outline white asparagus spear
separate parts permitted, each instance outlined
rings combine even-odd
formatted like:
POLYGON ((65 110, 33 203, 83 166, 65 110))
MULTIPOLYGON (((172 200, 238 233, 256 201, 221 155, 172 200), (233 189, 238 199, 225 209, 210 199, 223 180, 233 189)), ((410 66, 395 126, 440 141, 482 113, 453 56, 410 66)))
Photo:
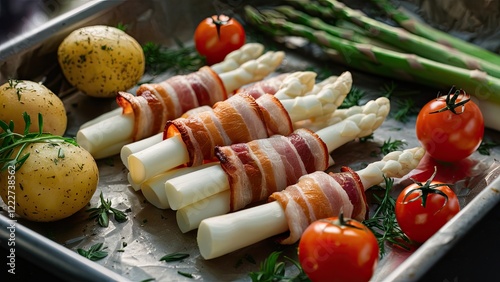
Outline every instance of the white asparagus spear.
MULTIPOLYGON (((143 150, 130 155, 127 160, 131 176, 134 182, 142 182, 162 172, 186 163, 190 160, 186 145, 174 139, 170 138, 143 150)), ((352 78, 350 72, 345 72, 333 83, 326 86, 315 95, 299 96, 293 99, 288 99, 281 101, 285 109, 293 122, 303 119, 325 114, 333 112, 342 102, 350 90, 352 83, 352 78)), ((298 80, 303 82, 299 84, 295 83, 284 83, 284 88, 279 90, 278 92, 291 90, 296 94, 295 86, 300 85, 300 89, 305 93, 309 92, 314 86, 314 81, 311 76, 316 73, 308 72, 299 72, 291 75, 286 78, 287 81, 298 80), (309 88, 301 87, 309 84, 309 88)))
POLYGON ((247 62, 255 59, 261 56, 264 50, 264 46, 259 43, 247 43, 240 48, 236 50, 231 52, 226 56, 222 62, 215 64, 211 66, 212 70, 219 74, 227 72, 234 70, 238 68, 243 64, 247 62))
MULTIPOLYGON (((221 192, 229 190, 229 183, 226 175, 220 166, 212 166, 212 167, 197 171, 188 175, 176 177, 171 179, 165 183, 165 189, 171 208, 175 210, 177 207, 177 222, 179 227, 182 232, 186 232, 197 228, 202 219, 220 215, 230 211, 230 202, 226 200, 223 206, 213 203, 223 201, 220 197, 224 197, 221 192), (206 197, 196 202, 192 202, 203 197, 206 197), (219 213, 222 209, 223 213, 219 213)), ((382 97, 375 100, 379 102, 380 107, 376 110, 373 106, 366 108, 375 112, 356 114, 317 132, 319 136, 325 143, 330 153, 335 149, 348 142, 360 137, 367 136, 380 126, 387 116, 389 112, 389 99, 382 97)))
MULTIPOLYGON (((129 143, 133 142, 132 137, 134 122, 134 115, 133 113, 126 115, 116 115, 81 129, 77 133, 76 139, 79 144, 93 155, 105 155, 102 153, 98 151, 104 150, 108 147, 112 147, 116 144, 129 143), (121 134, 112 134, 117 130, 121 134), (113 129, 113 127, 118 127, 118 129, 113 129)), ((261 80, 275 70, 280 65, 284 58, 285 53, 280 51, 269 51, 256 59, 247 61, 235 69, 224 73, 220 73, 219 76, 227 92, 231 93, 235 90, 243 85, 253 82, 261 80)), ((119 154, 121 148, 113 152, 109 155, 119 154)))
POLYGON ((128 157, 132 154, 143 150, 161 142, 163 139, 163 132, 154 135, 150 137, 134 142, 126 144, 121 148, 120 153, 120 157, 122 162, 127 169, 128 169, 128 157))
MULTIPOLYGON (((197 235, 197 241, 201 255, 206 259, 213 259, 258 242, 270 237, 283 233, 289 229, 284 211, 281 206, 277 201, 264 204, 232 213, 206 219, 202 221, 199 227, 197 235)), ((385 156, 382 160, 370 164, 364 169, 357 172, 363 183, 365 190, 384 181, 384 175, 389 178, 401 178, 407 174, 416 167, 425 153, 424 149, 420 147, 416 147, 408 150, 393 152, 385 156)))
MULTIPOLYGON (((165 187, 165 182, 172 178, 183 175, 193 172, 197 168, 193 167, 184 167, 179 169, 167 171, 163 173, 159 174, 152 178, 147 180, 138 186, 139 188, 146 199, 147 200, 156 207, 162 209, 168 209, 170 206, 168 200, 164 191, 165 187)), ((216 164, 215 162, 213 163, 207 163, 200 166, 202 168, 207 168, 216 164)))
POLYGON ((311 119, 302 120, 294 123, 294 128, 307 128, 313 131, 317 131, 321 129, 334 124, 346 118, 355 114, 362 113, 376 112, 380 107, 379 103, 384 101, 377 99, 368 101, 365 105, 359 106, 352 106, 348 108, 338 109, 331 114, 329 114, 311 119))

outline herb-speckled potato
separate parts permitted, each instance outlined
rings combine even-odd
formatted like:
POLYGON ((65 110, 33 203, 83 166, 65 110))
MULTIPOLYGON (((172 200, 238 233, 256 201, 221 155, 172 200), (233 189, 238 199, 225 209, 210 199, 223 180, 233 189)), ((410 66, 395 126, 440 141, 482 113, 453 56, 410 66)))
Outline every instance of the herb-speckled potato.
POLYGON ((11 120, 15 123, 14 131, 18 133, 23 133, 24 129, 23 124, 24 124, 23 113, 26 112, 31 116, 32 121, 31 132, 39 132, 37 116, 41 113, 44 120, 43 131, 56 135, 64 135, 67 125, 67 117, 64 105, 60 98, 42 84, 26 80, 10 80, 0 87, 0 119, 8 124, 11 120))
POLYGON ((59 220, 70 216, 85 207, 89 202, 97 187, 99 177, 98 168, 93 157, 83 148, 58 140, 53 142, 39 143, 31 143, 22 151, 22 155, 30 154, 25 163, 14 173, 12 168, 0 172, 0 193, 3 200, 8 206, 13 199, 15 203, 16 214, 31 221, 48 222, 59 220))
POLYGON ((58 61, 67 80, 79 90, 90 96, 97 97, 116 97, 117 91, 125 91, 134 86, 140 79, 144 73, 145 67, 145 59, 142 47, 135 39, 118 28, 100 25, 80 28, 74 31, 67 36, 60 45, 58 49, 58 61))

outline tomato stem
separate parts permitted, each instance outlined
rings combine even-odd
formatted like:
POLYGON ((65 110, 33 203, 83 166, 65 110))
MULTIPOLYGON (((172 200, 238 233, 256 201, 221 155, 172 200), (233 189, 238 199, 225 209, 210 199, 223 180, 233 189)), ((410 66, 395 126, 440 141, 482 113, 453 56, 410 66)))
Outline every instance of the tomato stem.
POLYGON ((326 219, 320 219, 320 221, 323 221, 328 223, 331 224, 337 225, 341 227, 348 227, 358 229, 362 229, 352 224, 351 223, 352 219, 348 218, 346 219, 343 214, 342 210, 336 220, 326 219))
POLYGON ((228 24, 228 22, 233 18, 229 16, 227 16, 227 20, 223 20, 222 21, 221 16, 226 16, 224 15, 219 15, 221 14, 217 15, 217 19, 215 19, 212 17, 209 18, 212 19, 212 23, 216 26, 217 34, 218 38, 220 38, 220 30, 222 26, 228 24))
POLYGON ((462 89, 456 90, 455 86, 452 86, 446 97, 446 106, 438 110, 429 113, 429 114, 433 114, 443 112, 448 110, 457 115, 463 113, 464 111, 465 104, 471 100, 469 95, 463 90, 462 89), (465 96, 464 97, 460 102, 456 102, 457 98, 461 95, 465 96), (461 109, 460 113, 455 110, 460 107, 461 109))
POLYGON ((427 200, 428 194, 436 194, 441 196, 445 198, 445 201, 440 209, 441 209, 446 205, 448 201, 448 197, 445 193, 440 190, 435 188, 442 186, 448 186, 451 184, 441 183, 437 183, 431 184, 432 180, 433 180, 437 173, 437 167, 434 167, 434 172, 428 180, 423 185, 421 182, 411 179, 414 183, 418 185, 418 187, 414 189, 409 190, 405 195, 402 202, 405 202, 407 197, 414 192, 420 191, 421 195, 408 201, 409 202, 414 202, 421 198, 421 205, 425 208, 427 200))

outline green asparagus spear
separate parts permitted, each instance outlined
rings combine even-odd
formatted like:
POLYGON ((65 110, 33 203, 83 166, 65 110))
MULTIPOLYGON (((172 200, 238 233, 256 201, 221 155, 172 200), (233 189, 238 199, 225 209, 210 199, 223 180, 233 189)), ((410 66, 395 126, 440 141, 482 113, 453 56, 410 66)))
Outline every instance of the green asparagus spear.
POLYGON ((465 53, 485 60, 497 65, 500 65, 500 56, 479 46, 456 37, 435 28, 417 19, 406 10, 395 6, 389 0, 373 0, 371 1, 383 10, 383 11, 403 28, 414 34, 442 44, 446 46, 450 46, 465 53))
POLYGON ((331 25, 325 22, 320 18, 311 16, 305 13, 295 9, 290 6, 278 6, 273 8, 284 16, 289 21, 308 26, 315 29, 322 30, 337 37, 343 38, 352 41, 359 43, 371 44, 377 46, 397 51, 401 51, 402 50, 377 39, 368 37, 363 34, 365 32, 360 32, 354 28, 351 27, 349 28, 340 27, 331 25))
POLYGON ((500 78, 500 66, 481 59, 476 57, 471 56, 453 48, 444 47, 440 44, 419 36, 413 34, 402 28, 394 27, 368 17, 360 11, 351 9, 344 4, 335 0, 318 0, 326 9, 330 9, 338 17, 348 20, 362 27, 373 36, 389 44, 393 45, 406 51, 429 59, 450 65, 473 70, 476 69, 482 70, 494 77, 500 78))
POLYGON ((278 12, 274 10, 261 10, 260 12, 249 6, 245 6, 245 15, 249 22, 257 27, 269 32, 279 31, 280 34, 286 33, 292 36, 297 36, 302 37, 321 46, 331 48, 337 51, 337 55, 343 57, 343 59, 348 65, 355 61, 359 66, 359 61, 364 61, 376 64, 384 65, 386 69, 391 69, 409 74, 413 77, 428 82, 433 82, 437 85, 443 85, 443 83, 450 85, 456 85, 477 98, 483 100, 487 100, 496 104, 500 104, 500 79, 491 76, 478 70, 469 70, 433 61, 416 55, 396 52, 378 47, 365 44, 361 44, 336 37, 321 30, 316 30, 306 26, 289 22, 282 18, 273 16, 278 12))

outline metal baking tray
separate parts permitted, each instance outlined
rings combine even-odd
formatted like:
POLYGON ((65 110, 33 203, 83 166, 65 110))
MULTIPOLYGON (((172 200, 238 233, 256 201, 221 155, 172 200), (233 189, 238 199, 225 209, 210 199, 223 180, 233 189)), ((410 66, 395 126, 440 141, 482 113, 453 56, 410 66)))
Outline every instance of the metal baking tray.
MULTIPOLYGON (((33 263, 49 269, 65 280, 81 280, 83 272, 87 281, 140 281, 153 278, 157 281, 188 281, 193 279, 178 275, 179 271, 193 274, 195 279, 205 281, 249 281, 248 273, 259 269, 259 264, 274 250, 279 250, 291 257, 296 257, 296 246, 280 246, 272 238, 216 259, 205 260, 200 256, 196 242, 196 231, 181 233, 175 221, 175 211, 159 209, 148 203, 140 192, 136 192, 128 185, 127 172, 118 156, 98 160, 100 182, 97 191, 89 204, 97 206, 100 190, 120 210, 130 210, 127 223, 117 223, 111 220, 109 227, 103 228, 87 218, 88 214, 83 210, 67 219, 51 223, 36 223, 17 218, 15 236, 18 253, 33 263), (95 243, 104 243, 109 254, 105 259, 95 262, 83 258, 75 251, 79 248, 87 249, 95 243), (189 257, 180 262, 168 263, 159 260, 162 256, 174 252, 189 253, 189 257)), ((73 90, 65 82, 58 68, 55 52, 58 45, 67 34, 78 27, 95 24, 116 25, 121 22, 128 26, 127 31, 140 42, 153 41, 167 46, 175 44, 175 40, 189 42, 196 25, 203 18, 214 13, 240 9, 246 1, 213 2, 200 0, 172 1, 97 0, 80 2, 70 7, 59 7, 59 13, 49 16, 49 20, 28 32, 0 42, 0 84, 10 78, 27 79, 43 82, 63 99, 68 111, 68 126, 67 135, 74 136, 82 123, 117 107, 114 99, 102 99, 92 98, 73 90)), ((469 177, 459 180, 456 188, 459 193, 463 210, 433 237, 413 253, 390 249, 387 255, 380 261, 372 281, 416 281, 465 234, 475 222, 479 220, 500 201, 500 186, 498 157, 500 150, 494 149, 489 156, 475 154, 469 177)), ((342 164, 356 169, 380 158, 371 154, 378 151, 381 143, 397 134, 398 138, 407 140, 407 147, 419 146, 414 134, 414 117, 404 124, 389 117, 374 135, 374 140, 363 143, 351 142, 334 151, 332 155, 336 163, 328 170, 337 171, 342 164)), ((368 100, 378 95, 382 87, 391 81, 332 63, 329 68, 333 75, 348 70, 352 72, 355 86, 366 92, 368 100)), ((288 54, 279 72, 319 68, 318 62, 310 53, 282 48, 288 54)), ((3 248, 11 235, 7 229, 13 222, 7 216, 6 208, 2 202, 3 209, 0 213, 0 242, 3 248)), ((437 93, 417 85, 403 84, 401 90, 413 92, 420 104, 437 93)), ((500 141, 500 132, 486 130, 486 137, 500 141)), ((292 276, 297 270, 290 264, 286 272, 292 276)), ((155 79, 160 81, 171 74, 165 74, 155 79)))

